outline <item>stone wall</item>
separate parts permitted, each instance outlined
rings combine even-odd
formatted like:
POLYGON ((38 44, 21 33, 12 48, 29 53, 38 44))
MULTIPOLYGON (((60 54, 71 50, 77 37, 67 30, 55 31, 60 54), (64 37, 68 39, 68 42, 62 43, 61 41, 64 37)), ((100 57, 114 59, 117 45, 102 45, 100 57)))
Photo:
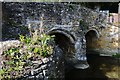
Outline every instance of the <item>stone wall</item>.
MULTIPOLYGON (((20 79, 24 80, 29 79, 47 80, 52 79, 56 79, 56 80, 60 78, 60 79, 64 79, 64 70, 65 72, 64 67, 65 69, 64 64, 64 59, 62 50, 57 46, 55 46, 53 54, 50 56, 45 58, 39 57, 34 60, 28 61, 29 62, 33 65, 30 66, 30 65, 26 67, 25 66, 25 71, 21 74, 23 75, 19 77, 16 79, 20 79)), ((6 57, 2 56, 3 51, 5 51, 12 47, 18 47, 21 43, 20 41, 16 40, 10 40, 12 41, 8 41, 0 42, 0 68, 1 70, 4 65, 3 63, 5 60, 4 58, 6 57)), ((20 73, 19 75, 21 75, 20 73)))
MULTIPOLYGON (((86 44, 88 49, 89 48, 90 48, 99 52, 106 53, 113 51, 115 54, 118 48, 118 44, 117 41, 118 41, 117 37, 118 35, 117 31, 118 27, 108 24, 107 23, 107 16, 103 13, 97 12, 90 9, 84 7, 80 5, 64 3, 37 3, 33 2, 27 3, 21 2, 23 3, 15 3, 9 2, 11 3, 3 3, 2 7, 3 9, 3 28, 2 33, 3 37, 3 41, 5 40, 9 40, 18 39, 18 35, 21 34, 26 35, 30 35, 29 29, 30 30, 36 30, 40 28, 44 30, 43 31, 50 35, 54 35, 54 33, 57 37, 56 38, 61 44, 56 44, 59 45, 63 46, 61 47, 59 47, 63 50, 63 54, 65 54, 65 59, 72 62, 73 64, 74 65, 78 63, 81 64, 79 60, 81 60, 83 65, 84 64, 88 66, 86 56, 86 44), (85 37, 88 32, 92 30, 94 34, 95 32, 95 38, 93 35, 87 39, 85 37), (114 31, 111 31, 112 33, 108 33, 114 28, 114 31), (57 36, 59 35, 64 35, 61 37, 57 36), (89 41, 92 36, 94 38, 92 39, 89 41), (64 42, 64 38, 65 40, 67 42, 64 42), (61 45, 63 43, 66 45, 61 45), (62 38, 62 43, 61 42, 60 38, 61 40, 62 38), (87 41, 87 45, 86 42, 87 41)), ((34 72, 31 72, 30 76, 34 75, 35 74, 40 73, 42 74, 40 76, 44 74, 44 70, 42 72, 37 72, 35 71, 39 71, 39 68, 32 70, 34 72)), ((41 69, 41 67, 46 65, 48 63, 44 63, 46 64, 41 65, 40 69, 41 69)), ((53 67, 52 71, 53 69, 59 72, 59 71, 55 69, 57 67, 53 67)), ((58 55, 61 56, 58 54, 55 55, 55 59, 56 59, 58 55)), ((57 50, 55 51, 60 51, 58 50, 57 50)), ((54 60, 51 61, 54 62, 54 60)))
MULTIPOLYGON (((37 3, 33 2, 25 3, 15 3, 9 2, 11 3, 4 3, 2 4, 3 12, 3 40, 7 40, 7 36, 9 40, 10 39, 16 39, 17 35, 20 34, 26 34, 29 32, 26 32, 27 30, 26 26, 27 27, 29 23, 33 24, 31 23, 39 24, 42 19, 43 21, 43 25, 46 25, 47 28, 50 29, 50 27, 55 27, 55 25, 70 25, 72 29, 72 30, 71 34, 73 32, 78 36, 79 34, 82 35, 78 32, 82 31, 79 29, 84 29, 82 30, 86 31, 86 29, 92 28, 95 24, 97 29, 98 28, 99 29, 101 25, 105 22, 105 21, 104 17, 106 16, 98 12, 96 12, 92 10, 79 5, 63 3, 37 3), (41 18, 42 16, 43 18, 43 19, 41 18), (9 33, 9 37, 8 35, 9 33)), ((66 28, 69 29, 70 27, 66 28)), ((37 25, 36 27, 38 27, 37 25)))

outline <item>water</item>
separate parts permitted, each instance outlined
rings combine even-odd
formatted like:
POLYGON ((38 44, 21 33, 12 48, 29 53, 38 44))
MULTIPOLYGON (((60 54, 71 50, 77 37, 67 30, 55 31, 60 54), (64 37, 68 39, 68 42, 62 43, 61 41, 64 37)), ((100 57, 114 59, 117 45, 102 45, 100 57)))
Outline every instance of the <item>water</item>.
POLYGON ((67 72, 66 72, 65 76, 65 80, 76 80, 74 79, 79 80, 91 80, 89 79, 96 80, 119 80, 119 75, 118 77, 119 70, 117 69, 120 69, 119 62, 118 64, 118 59, 116 59, 112 57, 106 57, 93 54, 89 54, 87 55, 88 61, 88 62, 90 66, 89 68, 82 70, 84 69, 80 69, 72 68, 67 72))

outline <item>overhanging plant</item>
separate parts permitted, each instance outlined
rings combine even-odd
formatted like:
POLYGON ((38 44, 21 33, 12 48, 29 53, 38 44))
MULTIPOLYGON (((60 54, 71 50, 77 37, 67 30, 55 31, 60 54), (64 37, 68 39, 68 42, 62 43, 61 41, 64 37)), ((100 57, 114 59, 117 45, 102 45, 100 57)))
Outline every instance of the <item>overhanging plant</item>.
POLYGON ((19 39, 20 39, 21 44, 17 47, 12 47, 6 51, 4 51, 2 55, 3 55, 5 59, 4 62, 3 60, 4 64, 1 70, 0 71, 0 79, 7 79, 14 78, 18 78, 22 76, 24 76, 24 72, 26 68, 27 67, 32 65, 32 63, 28 61, 34 60, 37 56, 38 57, 42 58, 47 57, 53 53, 53 46, 49 44, 52 44, 50 43, 54 44, 54 36, 47 35, 44 33, 42 33, 39 35, 34 32, 32 36, 31 37, 20 35, 19 39))

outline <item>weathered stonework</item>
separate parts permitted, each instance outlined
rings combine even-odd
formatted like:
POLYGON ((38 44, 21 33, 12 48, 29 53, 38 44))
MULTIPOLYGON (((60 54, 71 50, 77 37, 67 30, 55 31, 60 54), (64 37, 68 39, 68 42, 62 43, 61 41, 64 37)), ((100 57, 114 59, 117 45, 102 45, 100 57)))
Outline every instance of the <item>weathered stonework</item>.
MULTIPOLYGON (((29 62, 33 65, 25 67, 24 72, 20 78, 18 76, 18 79, 24 79, 22 80, 31 79, 39 79, 43 80, 47 79, 46 80, 54 78, 55 79, 59 78, 63 79, 64 77, 64 62, 63 51, 57 46, 55 46, 53 54, 51 56, 44 58, 40 57, 42 58, 36 58, 36 60, 28 61, 29 62)), ((16 47, 20 46, 21 42, 20 44, 20 41, 16 40, 10 40, 12 41, 8 41, 0 42, 1 43, 0 46, 0 52, 1 50, 0 57, 0 61, 1 59, 0 64, 0 68, 1 70, 4 65, 3 63, 5 60, 4 58, 6 57, 2 56, 3 51, 5 51, 12 47, 16 47)), ((21 75, 20 73, 19 75, 21 75)))
MULTIPOLYGON (((107 55, 112 54, 107 52, 117 53, 118 46, 118 42, 119 42, 117 38, 118 35, 117 30, 119 28, 110 24, 107 24, 107 16, 103 13, 97 12, 79 5, 70 4, 64 3, 3 3, 3 35, 3 40, 13 39, 17 39, 18 37, 17 35, 19 34, 30 35, 30 32, 26 33, 26 30, 27 32, 29 28, 32 32, 32 30, 41 29, 46 33, 50 35, 55 35, 56 44, 60 46, 60 47, 63 51, 64 56, 65 54, 65 59, 66 61, 71 63, 71 64, 75 65, 76 68, 81 68, 83 69, 89 67, 88 62, 87 64, 86 52, 86 48, 92 50, 98 51, 98 52, 102 51, 102 53, 108 53, 107 55), (112 35, 109 33, 112 28, 116 29, 113 31, 112 35), (116 36, 111 37, 114 35, 114 32, 116 36), (27 26, 29 27, 24 27, 27 26), (86 36, 89 35, 88 37, 86 36)), ((88 54, 89 52, 89 51, 87 52, 88 54)))

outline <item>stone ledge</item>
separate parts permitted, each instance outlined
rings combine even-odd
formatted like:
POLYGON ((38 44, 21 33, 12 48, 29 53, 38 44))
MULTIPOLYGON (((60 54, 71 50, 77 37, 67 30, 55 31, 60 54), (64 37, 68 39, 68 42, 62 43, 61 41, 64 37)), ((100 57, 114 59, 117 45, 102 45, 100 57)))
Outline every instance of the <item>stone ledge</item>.
POLYGON ((88 53, 88 54, 100 54, 100 56, 110 56, 114 55, 118 53, 119 55, 118 49, 111 50, 109 49, 91 49, 93 50, 89 50, 88 53), (93 53, 91 53, 91 52, 92 52, 93 53))
POLYGON ((2 54, 2 52, 12 47, 18 47, 20 43, 20 41, 18 40, 7 40, 9 41, 4 41, 0 42, 0 54, 2 54))

